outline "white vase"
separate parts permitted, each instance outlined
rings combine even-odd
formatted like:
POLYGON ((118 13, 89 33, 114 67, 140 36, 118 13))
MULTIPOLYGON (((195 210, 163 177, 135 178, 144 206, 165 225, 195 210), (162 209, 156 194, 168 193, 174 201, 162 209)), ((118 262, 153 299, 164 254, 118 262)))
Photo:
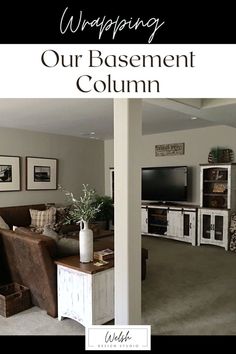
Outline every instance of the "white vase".
POLYGON ((92 230, 88 228, 88 222, 82 220, 81 225, 83 224, 83 228, 80 230, 79 237, 80 257, 80 262, 83 263, 88 263, 93 261, 93 232, 92 230))

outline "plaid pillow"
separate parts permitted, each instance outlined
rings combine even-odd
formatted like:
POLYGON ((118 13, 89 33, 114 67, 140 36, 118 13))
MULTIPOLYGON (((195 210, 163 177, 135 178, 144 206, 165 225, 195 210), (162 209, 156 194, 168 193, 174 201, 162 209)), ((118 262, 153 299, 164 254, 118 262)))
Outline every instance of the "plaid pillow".
POLYGON ((49 209, 42 211, 31 209, 29 209, 31 217, 31 223, 30 227, 34 227, 38 229, 43 229, 45 225, 50 225, 53 227, 55 223, 56 219, 56 208, 54 207, 49 208, 49 209))

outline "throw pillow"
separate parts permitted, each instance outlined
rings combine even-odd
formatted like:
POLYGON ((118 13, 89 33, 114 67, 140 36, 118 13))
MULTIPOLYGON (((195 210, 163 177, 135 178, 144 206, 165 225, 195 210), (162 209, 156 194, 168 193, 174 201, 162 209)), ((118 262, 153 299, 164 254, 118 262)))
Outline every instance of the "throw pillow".
POLYGON ((9 230, 10 228, 8 225, 0 215, 0 228, 9 230))
POLYGON ((59 236, 58 236, 57 232, 56 232, 52 229, 51 229, 50 225, 45 225, 43 229, 43 230, 42 234, 51 238, 57 242, 59 240, 59 236))
POLYGON ((66 220, 67 214, 68 216, 69 208, 67 207, 58 207, 60 208, 56 208, 56 219, 55 224, 53 229, 57 232, 60 233, 61 230, 64 225, 64 224, 66 220))
POLYGON ((50 225, 54 226, 56 218, 56 209, 57 208, 53 207, 46 210, 41 211, 39 210, 29 209, 31 217, 31 225, 29 226, 37 228, 38 232, 41 229, 42 232, 45 225, 50 225))
POLYGON ((230 250, 234 252, 236 252, 236 236, 234 233, 231 238, 230 245, 230 250))
POLYGON ((231 218, 230 226, 230 230, 231 234, 235 234, 234 233, 236 230, 236 213, 232 213, 231 218))

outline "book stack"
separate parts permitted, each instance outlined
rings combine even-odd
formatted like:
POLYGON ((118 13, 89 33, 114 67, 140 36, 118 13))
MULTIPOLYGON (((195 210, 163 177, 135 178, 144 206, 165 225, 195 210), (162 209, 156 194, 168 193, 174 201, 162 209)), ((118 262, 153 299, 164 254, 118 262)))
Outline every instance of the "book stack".
POLYGON ((95 251, 94 254, 94 259, 100 260, 102 261, 106 261, 110 260, 114 258, 114 251, 112 249, 106 248, 108 249, 104 249, 99 251, 95 251))

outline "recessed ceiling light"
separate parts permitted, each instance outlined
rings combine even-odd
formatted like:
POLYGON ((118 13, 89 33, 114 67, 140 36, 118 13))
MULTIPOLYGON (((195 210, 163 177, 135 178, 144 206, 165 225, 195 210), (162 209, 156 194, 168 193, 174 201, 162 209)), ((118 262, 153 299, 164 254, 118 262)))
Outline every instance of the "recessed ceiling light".
POLYGON ((95 135, 95 132, 90 132, 90 135, 95 135))
POLYGON ((191 120, 197 120, 199 118, 195 117, 191 117, 191 120))

